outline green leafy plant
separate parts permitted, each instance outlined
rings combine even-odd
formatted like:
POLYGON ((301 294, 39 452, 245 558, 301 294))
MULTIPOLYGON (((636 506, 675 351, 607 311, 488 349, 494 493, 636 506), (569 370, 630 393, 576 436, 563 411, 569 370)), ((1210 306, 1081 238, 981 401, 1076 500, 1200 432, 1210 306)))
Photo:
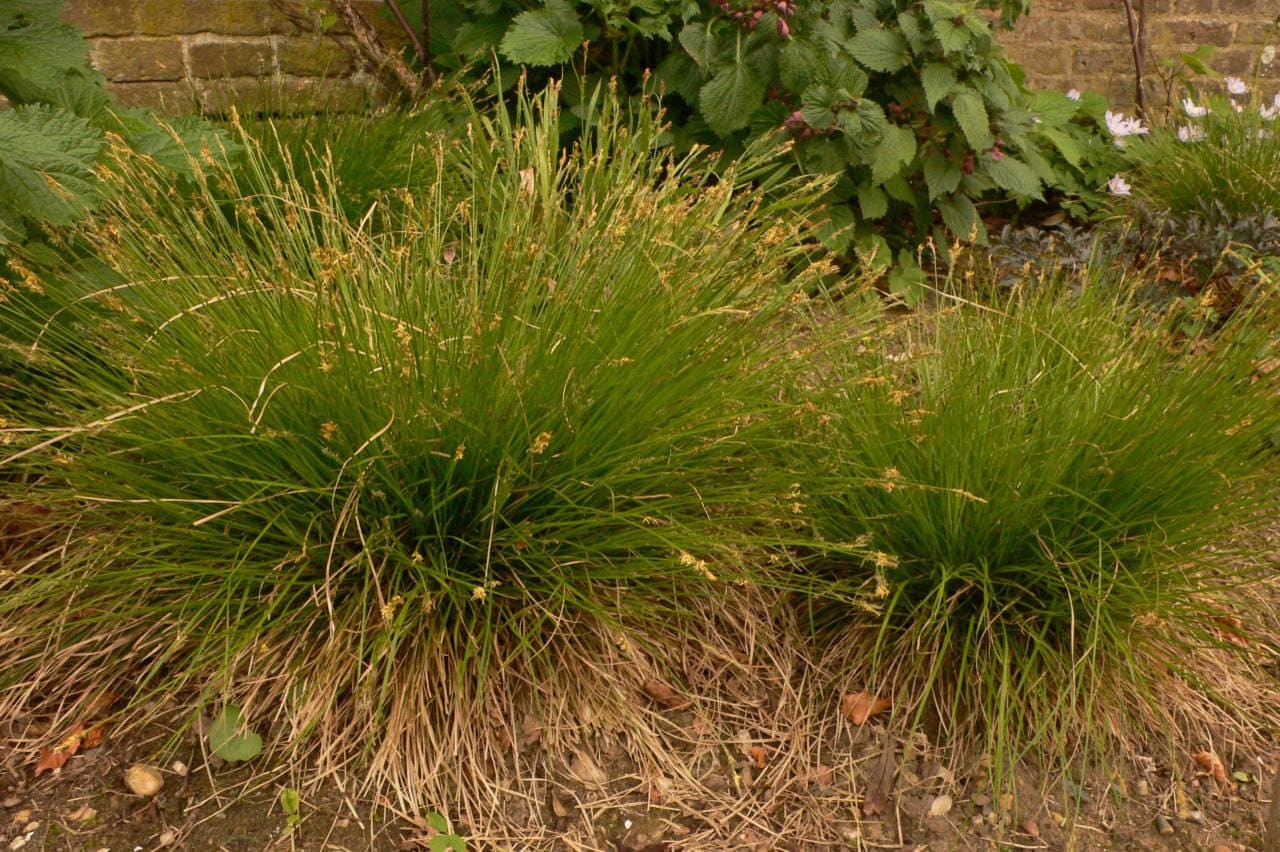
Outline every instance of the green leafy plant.
POLYGON ((190 175, 191 154, 203 151, 222 156, 232 151, 225 136, 198 118, 161 121, 150 110, 115 108, 104 86, 104 78, 89 65, 81 31, 60 20, 61 0, 13 0, 0 9, 0 92, 15 108, 0 113, 0 261, 10 245, 38 236, 42 228, 68 225, 92 209, 99 199, 91 171, 103 149, 108 131, 117 135, 136 152, 150 155, 185 177, 190 175))
POLYGON ((207 738, 211 752, 216 756, 231 762, 239 762, 251 759, 261 753, 263 744, 261 736, 248 727, 242 711, 237 705, 226 704, 212 721, 207 732, 207 738))
POLYGON ((439 812, 431 812, 426 815, 424 821, 431 834, 427 842, 427 848, 432 852, 466 852, 466 840, 453 832, 447 818, 439 812))
MULTIPOLYGON (((584 104, 607 79, 629 94, 645 91, 652 71, 667 94, 663 101, 672 130, 668 140, 681 149, 708 144, 735 156, 749 141, 783 130, 794 139, 794 168, 799 172, 840 177, 829 192, 825 242, 841 252, 855 249, 879 268, 895 264, 903 295, 914 296, 923 277, 916 264, 916 248, 931 241, 944 260, 949 241, 986 240, 979 205, 1011 200, 1020 206, 1047 199, 1061 201, 1072 215, 1089 216, 1102 205, 1101 187, 1116 172, 1116 151, 1101 127, 1107 104, 1096 94, 1074 100, 1061 93, 1028 91, 1021 70, 1006 59, 993 38, 989 12, 998 10, 1006 26, 1026 12, 1026 3, 1009 0, 829 0, 801 5, 785 0, 646 0, 642 2, 549 0, 532 5, 482 0, 455 0, 434 9, 430 28, 433 62, 455 69, 496 52, 506 62, 532 69, 535 84, 558 76, 565 80, 566 131, 592 119, 584 104)), ((515 79, 506 66, 498 69, 499 81, 515 79)))
POLYGON ((301 823, 301 797, 299 791, 295 788, 290 787, 282 790, 279 797, 279 804, 286 817, 286 831, 291 832, 301 823))
POLYGON ((803 500, 826 549, 812 569, 830 581, 834 603, 821 619, 834 656, 879 696, 891 693, 901 719, 945 734, 951 744, 973 739, 992 757, 992 770, 1003 779, 1033 745, 1059 763, 1096 756, 1114 731, 1166 732, 1201 716, 1169 695, 1198 696, 1211 705, 1224 685, 1202 674, 1229 642, 1219 627, 1252 610, 1240 590, 1253 570, 1229 544, 1256 519, 1259 489, 1270 476, 1262 450, 1278 416, 1271 387, 1258 372, 1273 342, 1258 308, 1239 311, 1211 340, 1193 345, 1143 312, 1113 283, 1085 278, 1074 294, 1046 285, 1019 291, 995 307, 959 302, 925 323, 867 334, 842 362, 857 365, 816 407, 801 462, 803 500), (1191 689, 1169 689, 1179 678, 1191 689), (868 610, 877 624, 863 628, 868 610))
MULTIPOLYGON (((458 798, 474 728, 496 689, 577 690, 599 637, 611 648, 620 624, 664 626, 696 600, 748 572, 748 532, 786 476, 756 459, 752 436, 768 429, 766 414, 802 365, 781 333, 818 271, 793 275, 818 188, 781 192, 777 163, 757 154, 713 174, 697 159, 652 156, 661 129, 646 109, 629 116, 605 98, 603 118, 570 154, 561 150, 554 93, 505 113, 469 116, 467 133, 428 139, 433 168, 384 227, 370 227, 330 201, 331 186, 306 190, 247 143, 247 165, 233 175, 208 164, 191 193, 174 193, 166 171, 123 152, 96 216, 77 231, 100 255, 118 283, 84 288, 71 269, 31 265, 46 293, 13 287, 0 307, 2 317, 40 332, 19 350, 26 364, 68 374, 38 401, 3 397, 4 470, 35 484, 27 498, 74 522, 57 564, 33 559, 0 580, 0 708, 81 689, 80 676, 140 685, 136 697, 196 688, 208 699, 277 707, 303 741, 333 759, 361 757, 375 780, 395 785, 407 800, 458 798), (91 344, 98 357, 66 361, 64 336, 91 344), (56 652, 62 640, 78 648, 74 658, 56 652)), ((225 732, 238 737, 241 720, 226 719, 225 732)))

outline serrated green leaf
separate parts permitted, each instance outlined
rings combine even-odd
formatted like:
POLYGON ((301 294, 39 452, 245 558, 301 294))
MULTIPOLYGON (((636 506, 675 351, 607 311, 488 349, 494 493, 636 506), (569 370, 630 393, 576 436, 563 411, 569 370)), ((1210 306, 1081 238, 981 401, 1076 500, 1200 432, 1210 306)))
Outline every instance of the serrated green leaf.
POLYGON ((67 225, 86 214, 98 200, 91 169, 103 144, 103 135, 86 121, 65 111, 42 105, 26 105, 0 113, 0 204, 14 212, 35 221, 55 225, 67 225))
POLYGON ((881 183, 896 175, 914 158, 917 148, 915 135, 910 129, 894 125, 888 125, 874 149, 872 159, 872 180, 876 183, 881 183))
POLYGON ((986 158, 984 170, 999 187, 1019 197, 1041 199, 1041 180, 1029 166, 1010 155, 1006 154, 998 160, 986 158))
POLYGON ((700 68, 706 71, 716 59, 719 51, 718 40, 707 24, 699 22, 693 22, 684 26, 678 34, 677 39, 686 52, 700 68))
POLYGON ((906 248, 899 252, 897 261, 889 272, 888 279, 889 291, 912 308, 924 298, 927 277, 918 264, 914 255, 906 248))
POLYGON ((857 189, 857 197, 861 216, 865 219, 873 220, 881 218, 888 213, 888 198, 885 192, 878 187, 865 187, 857 189))
POLYGON ((699 111, 711 129, 722 138, 747 126, 754 111, 762 105, 767 86, 763 79, 745 63, 736 63, 719 70, 708 83, 701 88, 699 96, 699 111))
POLYGON ((964 241, 973 241, 983 245, 987 240, 986 230, 971 199, 964 195, 955 195, 937 200, 937 206, 944 223, 953 235, 964 241))
POLYGON ((217 128, 198 116, 161 117, 149 109, 119 111, 116 116, 118 124, 117 130, 127 143, 135 152, 152 158, 158 163, 179 174, 191 176, 193 172, 193 160, 204 154, 218 158, 233 159, 241 154, 242 148, 232 140, 225 130, 217 128))
POLYGON ((845 205, 829 205, 824 212, 825 218, 819 226, 816 233, 819 242, 828 249, 835 252, 844 252, 852 242, 855 234, 854 230, 855 218, 851 209, 845 205))
POLYGON ((992 141, 988 115, 982 97, 972 88, 964 87, 959 90, 952 99, 951 105, 953 114, 971 148, 979 152, 991 147, 992 141))
POLYGON ((1029 105, 1032 112, 1040 118, 1042 127, 1047 126, 1060 126, 1070 121, 1077 114, 1080 105, 1078 101, 1068 97, 1062 92, 1047 89, 1034 92, 1029 105))
POLYGON ((806 43, 793 39, 783 46, 779 54, 779 82, 791 92, 803 91, 816 77, 819 69, 819 62, 812 48, 806 43))
POLYGON ((954 91, 956 83, 956 74, 952 67, 944 63, 938 62, 932 62, 925 65, 921 72, 921 78, 929 110, 933 111, 938 102, 949 95, 954 91))
POLYGON ((229 704, 223 707, 208 729, 207 736, 211 752, 222 759, 235 762, 248 760, 258 755, 262 750, 262 737, 247 727, 242 712, 237 706, 229 704))
POLYGON ((569 61, 583 40, 585 33, 582 23, 571 4, 565 0, 549 0, 543 8, 524 12, 516 16, 501 43, 499 51, 512 62, 538 66, 556 65, 569 61))
POLYGON ((956 25, 952 20, 940 20, 934 23, 934 32, 943 50, 944 55, 963 51, 969 44, 972 35, 965 27, 956 25))
POLYGON ((961 171, 952 161, 948 159, 938 150, 933 150, 924 158, 923 171, 930 200, 952 193, 958 187, 962 177, 961 171))
POLYGON ((920 54, 924 52, 926 48, 923 28, 917 14, 912 11, 903 11, 896 18, 899 30, 907 41, 909 47, 913 53, 920 54))
POLYGON ((875 28, 861 29, 848 45, 849 52, 858 62, 873 71, 888 72, 896 71, 908 64, 910 57, 908 44, 901 34, 894 31, 875 28))
POLYGON ((79 29, 67 24, 20 18, 19 24, 11 29, 0 28, 0 93, 15 104, 54 103, 60 86, 67 75, 96 76, 87 61, 86 44, 79 29))

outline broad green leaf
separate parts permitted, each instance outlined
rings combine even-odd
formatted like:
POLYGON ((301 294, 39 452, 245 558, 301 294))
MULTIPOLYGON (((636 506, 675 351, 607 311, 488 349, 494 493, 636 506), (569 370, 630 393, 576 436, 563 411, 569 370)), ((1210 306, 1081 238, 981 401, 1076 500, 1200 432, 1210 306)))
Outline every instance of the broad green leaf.
POLYGON ((86 121, 65 111, 42 105, 27 105, 0 112, 0 198, 9 210, 38 222, 54 225, 67 225, 86 214, 96 203, 97 195, 91 170, 104 141, 101 133, 86 121))
POLYGON ((910 129, 890 124, 885 130, 880 140, 875 147, 872 160, 872 180, 876 183, 881 183, 896 175, 914 158, 917 148, 915 135, 910 129))
POLYGON ((883 217, 888 211, 888 198, 884 191, 877 187, 865 187, 857 190, 857 195, 860 213, 864 219, 873 220, 883 217))
POLYGON ((944 54, 956 53, 964 50, 969 44, 972 35, 965 27, 959 26, 952 21, 943 19, 934 23, 934 31, 943 49, 944 54))
POLYGON ((544 8, 523 12, 515 17, 500 46, 501 53, 513 62, 538 66, 556 65, 569 61, 585 37, 583 25, 570 3, 565 0, 548 0, 544 8))
POLYGON ((964 241, 986 242, 986 230, 971 199, 964 195, 960 194, 937 200, 937 207, 945 224, 952 234, 964 241))
POLYGON ((929 111, 933 111, 937 103, 954 91, 956 83, 956 76, 952 67, 942 62, 932 62, 925 65, 921 72, 921 78, 929 111))
POLYGON ((1065 93, 1047 89, 1037 91, 1033 94, 1029 105, 1032 112, 1041 119, 1042 126, 1059 126, 1068 122, 1076 115, 1079 109, 1079 102, 1068 97, 1065 93))
POLYGON ((429 852, 466 852, 466 844, 464 839, 454 834, 442 834, 431 838, 428 842, 428 848, 429 852))
POLYGON ((882 272, 890 267, 893 262, 893 253, 887 242, 882 235, 875 233, 860 234, 853 246, 859 261, 866 269, 876 272, 882 272))
POLYGON ((999 187, 1024 198, 1041 198, 1041 183, 1039 178, 1029 166, 1007 154, 998 160, 988 158, 985 164, 985 171, 999 187))
POLYGON ((917 13, 910 11, 903 11, 897 17, 899 30, 907 41, 909 47, 913 53, 920 54, 926 50, 926 43, 922 26, 917 13))
POLYGON ((39 103, 55 103, 59 89, 66 77, 78 75, 97 78, 97 74, 88 66, 85 42, 78 28, 62 23, 21 23, 12 29, 0 28, 0 93, 16 104, 39 103))
POLYGON ((680 44, 699 67, 706 71, 718 57, 719 49, 719 40, 706 24, 694 21, 683 27, 677 37, 680 44))
POLYGON ((933 150, 923 161, 923 170, 927 188, 931 200, 947 195, 955 191, 960 184, 963 175, 959 167, 937 150, 933 150))
POLYGON ((744 63, 736 63, 719 70, 708 83, 701 88, 699 98, 699 110, 708 125, 717 135, 724 137, 747 126, 754 111, 762 105, 767 86, 763 79, 744 63))
POLYGON ((853 211, 847 205, 829 205, 824 212, 826 219, 822 221, 817 230, 817 236, 822 245, 834 252, 844 252, 854 240, 854 227, 855 221, 853 211))
POLYGON ((227 704, 223 708, 208 729, 207 735, 211 752, 224 760, 236 762, 248 760, 258 755, 262 749, 262 737, 247 728, 242 712, 236 705, 227 704))
POLYGON ((790 91, 803 91, 815 78, 818 73, 820 63, 809 45, 793 38, 783 46, 779 54, 779 82, 790 91))
POLYGON ((911 307, 916 305, 924 298, 927 277, 914 256, 908 249, 902 249, 898 255, 897 262, 889 272, 888 279, 889 291, 911 307))
POLYGON ((954 96, 951 104, 953 113, 970 147, 977 151, 981 151, 991 147, 992 141, 988 116, 982 97, 973 88, 963 87, 954 96))
POLYGON ((1180 58, 1185 65, 1194 73, 1205 76, 1211 76, 1216 75, 1216 71, 1209 64, 1217 49, 1215 45, 1204 44, 1199 46, 1193 51, 1181 53, 1180 58))
POLYGON ((875 28, 867 28, 859 31, 848 45, 849 52, 856 60, 872 71, 890 72, 897 71, 909 62, 909 48, 904 38, 898 32, 875 28))

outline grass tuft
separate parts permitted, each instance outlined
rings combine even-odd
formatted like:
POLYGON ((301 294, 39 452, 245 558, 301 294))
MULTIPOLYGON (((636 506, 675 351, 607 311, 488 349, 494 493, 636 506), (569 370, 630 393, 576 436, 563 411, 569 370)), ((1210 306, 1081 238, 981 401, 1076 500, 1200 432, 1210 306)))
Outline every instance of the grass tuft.
POLYGON ((1258 376, 1271 342, 1250 310, 1239 314, 1211 342, 1192 345, 1094 281, 1074 295, 1042 286, 993 308, 957 300, 932 317, 869 333, 813 418, 808 451, 797 466, 813 472, 804 485, 809 516, 826 545, 813 570, 831 584, 821 624, 832 657, 845 660, 846 677, 865 678, 871 690, 892 694, 897 716, 949 744, 971 743, 990 756, 998 776, 1036 747, 1058 756, 1058 767, 1095 750, 1112 732, 1142 739, 1151 730, 1172 734, 1166 700, 1171 681, 1211 700, 1219 696, 1207 661, 1232 647, 1232 630, 1248 634, 1249 613, 1234 609, 1245 597, 1234 592, 1254 578, 1228 542, 1264 512, 1268 440, 1278 417, 1271 382, 1258 376))

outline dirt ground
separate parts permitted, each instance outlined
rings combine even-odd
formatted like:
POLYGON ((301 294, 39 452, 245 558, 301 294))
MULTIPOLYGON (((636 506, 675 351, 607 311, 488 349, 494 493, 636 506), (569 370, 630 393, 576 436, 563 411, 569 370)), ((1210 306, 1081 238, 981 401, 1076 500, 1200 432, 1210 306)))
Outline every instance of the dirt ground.
POLYGON ((1261 850, 1271 788, 1280 760, 1280 739, 1259 755, 1219 743, 1220 777, 1188 755, 1180 766, 1138 756, 1108 777, 1086 775, 1043 792, 1029 770, 1019 781, 1019 796, 994 802, 981 769, 959 778, 918 742, 912 757, 884 728, 869 722, 842 742, 843 757, 791 781, 787 797, 757 768, 766 758, 749 750, 705 767, 706 789, 758 801, 772 797, 780 803, 767 823, 748 815, 736 822, 719 801, 667 801, 621 756, 602 748, 590 767, 548 778, 546 801, 532 804, 548 830, 538 842, 449 844, 425 823, 348 795, 333 782, 304 786, 296 816, 289 818, 280 796, 292 783, 289 771, 252 763, 237 765, 206 757, 193 737, 183 740, 159 768, 164 786, 151 798, 131 792, 124 779, 129 766, 154 758, 163 739, 119 743, 110 739, 71 758, 62 768, 35 777, 32 766, 15 765, 13 750, 0 750, 0 850, 82 850, 120 852, 166 848, 202 850, 368 850, 488 848, 612 850, 630 852, 688 849, 879 849, 1261 850), (788 829, 818 813, 830 824, 829 840, 816 840, 788 829), (797 807, 810 811, 798 821, 797 807))

